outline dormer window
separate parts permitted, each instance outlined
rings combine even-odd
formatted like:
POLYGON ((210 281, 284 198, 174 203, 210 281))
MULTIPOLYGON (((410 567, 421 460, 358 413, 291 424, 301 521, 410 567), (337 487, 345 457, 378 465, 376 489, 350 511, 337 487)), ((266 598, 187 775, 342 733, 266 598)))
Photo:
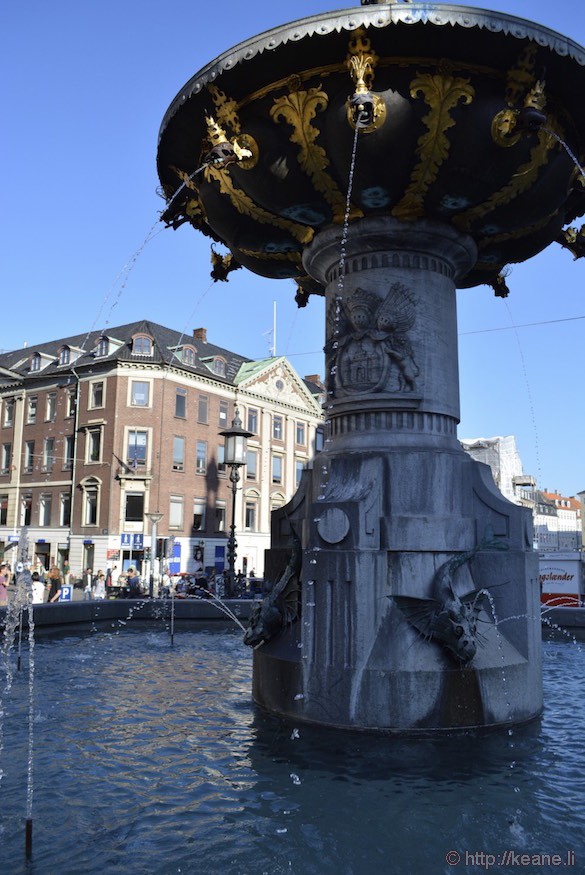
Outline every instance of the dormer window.
POLYGON ((132 352, 136 355, 148 356, 152 355, 152 339, 148 336, 144 335, 140 335, 133 338, 132 352))
POLYGON ((71 355, 71 349, 67 346, 65 346, 60 349, 59 354, 59 364, 60 366, 64 365, 68 365, 70 363, 71 355))
POLYGON ((38 353, 36 353, 32 356, 31 360, 30 371, 39 371, 41 368, 41 355, 38 353))
POLYGON ((195 351, 190 347, 185 347, 182 351, 182 359, 183 363, 188 365, 193 366, 195 362, 195 351))
POLYGON ((102 357, 108 355, 109 351, 109 341, 107 337, 101 337, 98 341, 96 346, 95 355, 98 357, 102 357))
POLYGON ((226 361, 222 358, 216 356, 213 360, 213 371, 216 375, 221 376, 225 376, 226 370, 226 361))

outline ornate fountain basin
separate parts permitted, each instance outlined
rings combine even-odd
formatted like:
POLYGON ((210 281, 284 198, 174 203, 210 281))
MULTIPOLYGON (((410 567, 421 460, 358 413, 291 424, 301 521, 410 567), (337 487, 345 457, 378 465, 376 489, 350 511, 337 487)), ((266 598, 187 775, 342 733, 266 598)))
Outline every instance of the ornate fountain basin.
POLYGON ((168 204, 164 219, 175 227, 185 221, 229 248, 237 261, 257 274, 278 278, 294 277, 307 291, 320 291, 316 283, 308 279, 302 265, 302 251, 319 229, 343 222, 355 138, 357 144, 349 213, 351 223, 365 216, 390 215, 408 224, 425 217, 447 223, 475 238, 479 253, 476 265, 459 285, 491 284, 504 265, 529 259, 556 239, 564 226, 585 211, 585 190, 580 172, 557 138, 563 139, 582 164, 585 153, 585 49, 558 34, 522 19, 471 8, 441 4, 414 3, 407 5, 375 5, 318 15, 271 30, 236 46, 199 71, 172 101, 161 126, 157 167, 168 204), (356 68, 361 68, 375 102, 376 118, 357 133, 347 103, 358 88, 356 68), (210 166, 194 176, 213 146, 224 142, 245 150, 244 157, 226 166, 210 166), (545 114, 544 124, 523 126, 522 114, 545 114))

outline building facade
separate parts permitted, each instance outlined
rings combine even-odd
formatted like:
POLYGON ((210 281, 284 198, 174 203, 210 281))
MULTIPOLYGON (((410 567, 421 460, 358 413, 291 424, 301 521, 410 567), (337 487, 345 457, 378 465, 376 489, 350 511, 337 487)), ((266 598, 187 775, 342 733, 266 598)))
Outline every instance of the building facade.
POLYGON ((533 514, 534 530, 534 548, 541 552, 562 551, 577 551, 582 549, 582 532, 581 503, 577 498, 563 496, 559 493, 539 489, 534 477, 523 473, 522 463, 516 445, 514 436, 499 436, 490 438, 468 439, 460 441, 463 447, 475 460, 489 465, 496 484, 504 496, 514 503, 530 508, 533 514))
POLYGON ((163 513, 157 528, 157 554, 173 572, 193 569, 195 548, 203 548, 204 566, 221 570, 226 560, 227 531, 231 522, 232 490, 223 457, 225 440, 218 433, 230 426, 237 407, 244 426, 252 435, 236 498, 237 569, 262 575, 265 549, 269 546, 270 511, 290 500, 303 472, 322 440, 322 387, 317 377, 301 379, 283 356, 255 362, 208 342, 205 329, 196 329, 191 337, 144 320, 99 333, 75 336, 0 355, 0 553, 10 562, 23 527, 27 533, 29 552, 46 566, 55 563, 77 575, 83 568, 136 567, 149 574, 152 528, 148 514, 163 513))

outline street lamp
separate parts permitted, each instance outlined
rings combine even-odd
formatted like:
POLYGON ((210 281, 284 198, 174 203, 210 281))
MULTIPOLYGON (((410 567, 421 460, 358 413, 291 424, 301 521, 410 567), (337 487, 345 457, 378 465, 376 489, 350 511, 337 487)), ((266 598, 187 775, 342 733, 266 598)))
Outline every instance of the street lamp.
POLYGON ((232 493, 232 512, 230 533, 227 544, 228 573, 227 588, 228 598, 233 596, 235 576, 235 564, 237 543, 235 537, 235 512, 237 485, 240 479, 239 468, 246 464, 247 452, 247 440, 253 434, 243 429, 238 410, 236 407, 232 427, 218 433, 225 438, 224 463, 230 467, 230 477, 232 493))
POLYGON ((146 515, 151 523, 151 561, 149 587, 149 595, 152 599, 154 592, 154 565, 156 557, 157 537, 157 524, 163 518, 163 513, 159 512, 153 512, 146 515))

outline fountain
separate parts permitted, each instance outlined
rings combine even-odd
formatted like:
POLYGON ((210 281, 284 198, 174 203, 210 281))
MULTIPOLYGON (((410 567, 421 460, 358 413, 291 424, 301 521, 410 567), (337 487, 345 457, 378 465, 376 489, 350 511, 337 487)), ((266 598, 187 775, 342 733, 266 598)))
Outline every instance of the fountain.
POLYGON ((157 165, 167 203, 163 221, 175 228, 186 222, 228 248, 222 278, 239 265, 266 277, 294 279, 300 307, 314 295, 326 295, 327 442, 290 505, 274 513, 267 570, 279 583, 254 616, 246 639, 254 648, 254 700, 266 710, 296 721, 353 729, 412 734, 517 724, 536 718, 542 708, 538 572, 529 511, 511 504, 497 491, 488 468, 471 460, 458 444, 459 403, 455 289, 487 284, 505 298, 507 265, 532 257, 555 240, 576 250, 582 232, 565 226, 585 211, 583 160, 585 152, 585 50, 542 26, 502 14, 438 3, 363 2, 361 7, 319 14, 267 32, 238 45, 199 71, 180 91, 163 118, 157 165), (510 618, 501 632, 494 618, 510 618))

